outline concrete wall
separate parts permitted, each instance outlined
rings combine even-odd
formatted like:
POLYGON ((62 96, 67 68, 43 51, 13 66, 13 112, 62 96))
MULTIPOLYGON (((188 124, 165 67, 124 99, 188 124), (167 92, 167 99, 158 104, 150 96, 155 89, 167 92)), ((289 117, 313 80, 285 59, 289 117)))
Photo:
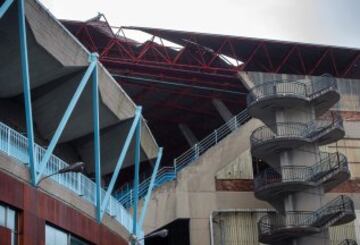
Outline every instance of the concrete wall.
MULTIPOLYGON (((226 179, 231 184, 236 187, 236 182, 239 177, 246 176, 245 180, 247 185, 251 185, 252 180, 249 176, 252 168, 248 155, 250 146, 249 141, 249 136, 254 129, 262 125, 260 121, 253 119, 228 136, 218 144, 210 149, 196 161, 181 171, 178 175, 177 180, 168 183, 155 190, 150 201, 144 227, 146 233, 150 232, 169 223, 178 218, 190 218, 190 239, 192 245, 204 245, 210 244, 210 237, 209 218, 211 213, 216 210, 257 209, 264 209, 273 208, 268 204, 256 199, 252 191, 252 187, 229 189, 222 191, 216 190, 216 183, 217 179, 226 179), (243 173, 239 172, 229 173, 233 178, 225 176, 228 171, 236 171, 243 168, 243 173), (241 164, 249 165, 244 168, 240 167, 241 164)), ((356 135, 352 131, 349 127, 345 126, 347 135, 345 139, 339 142, 337 148, 340 151, 348 151, 354 149, 353 153, 349 155, 349 160, 353 163, 350 165, 355 181, 360 177, 354 169, 358 169, 356 163, 360 161, 357 157, 358 143, 349 142, 351 135, 356 135)), ((354 201, 356 205, 356 209, 360 209, 360 192, 353 188, 354 183, 350 183, 351 187, 345 186, 325 195, 322 201, 324 204, 332 200, 339 195, 339 192, 345 191, 354 201)), ((328 151, 334 151, 335 144, 327 145, 328 151)))
POLYGON ((260 121, 253 119, 247 123, 224 139, 217 145, 209 150, 197 160, 180 172, 176 181, 169 182, 155 191, 152 196, 144 226, 145 233, 149 232, 170 222, 178 218, 190 218, 190 236, 191 244, 195 245, 210 244, 210 240, 209 217, 213 211, 223 209, 246 208, 271 208, 268 204, 257 200, 252 192, 228 192, 216 191, 215 176, 217 172, 236 159, 241 154, 249 149, 249 137, 251 132, 262 124, 260 121))

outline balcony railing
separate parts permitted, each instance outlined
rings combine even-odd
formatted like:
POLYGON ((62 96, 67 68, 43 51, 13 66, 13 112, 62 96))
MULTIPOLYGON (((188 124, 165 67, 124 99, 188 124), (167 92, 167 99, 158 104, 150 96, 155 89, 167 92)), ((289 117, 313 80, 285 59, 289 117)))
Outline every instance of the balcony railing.
MULTIPOLYGON (((237 115, 227 122, 220 127, 215 130, 209 135, 182 154, 178 157, 174 159, 173 163, 173 167, 164 167, 160 169, 157 175, 154 188, 160 186, 169 181, 176 179, 177 173, 197 159, 210 148, 217 144, 223 139, 241 126, 248 121, 250 117, 247 110, 245 109, 237 115)), ((126 207, 130 207, 132 202, 132 185, 127 183, 116 195, 117 199, 126 207)), ((143 180, 139 187, 139 196, 142 197, 145 195, 148 188, 150 182, 150 178, 143 180)))
MULTIPOLYGON (((26 166, 28 166, 29 158, 27 148, 28 141, 26 137, 4 124, 0 122, 0 151, 16 159, 26 166)), ((66 173, 53 176, 50 178, 54 181, 70 190, 95 206, 96 204, 96 198, 95 194, 96 186, 94 182, 84 175, 79 173, 66 173)), ((132 231, 132 217, 124 207, 114 197, 110 197, 109 205, 107 207, 106 212, 113 217, 130 232, 132 231)), ((47 164, 43 175, 48 175, 68 166, 68 164, 53 154, 47 164)), ((36 143, 34 148, 37 163, 41 162, 46 150, 37 144, 36 143)), ((102 197, 104 198, 106 192, 102 188, 102 197)))
POLYGON ((294 183, 304 183, 298 185, 319 185, 329 180, 336 175, 339 171, 343 171, 347 173, 349 178, 350 174, 347 158, 343 154, 339 153, 320 153, 320 161, 312 166, 294 166, 288 165, 277 169, 269 168, 263 171, 258 175, 254 179, 254 187, 256 193, 264 189, 268 189, 270 195, 276 194, 272 191, 272 187, 282 185, 284 186, 282 192, 291 192, 291 188, 287 188, 286 186, 294 183))
POLYGON ((286 239, 319 232, 323 229, 333 225, 343 224, 344 223, 349 222, 355 219, 355 211, 353 202, 349 196, 342 195, 320 208, 314 212, 306 212, 300 211, 288 212, 284 215, 274 213, 263 216, 258 222, 259 236, 260 242, 268 242, 274 239, 286 239))
POLYGON ((264 98, 268 97, 272 97, 280 95, 282 96, 295 96, 301 98, 308 99, 312 99, 327 90, 337 88, 336 79, 330 76, 321 76, 316 78, 311 81, 300 80, 294 81, 286 81, 280 80, 267 82, 254 86, 249 92, 247 99, 247 104, 250 105, 255 102, 264 98))

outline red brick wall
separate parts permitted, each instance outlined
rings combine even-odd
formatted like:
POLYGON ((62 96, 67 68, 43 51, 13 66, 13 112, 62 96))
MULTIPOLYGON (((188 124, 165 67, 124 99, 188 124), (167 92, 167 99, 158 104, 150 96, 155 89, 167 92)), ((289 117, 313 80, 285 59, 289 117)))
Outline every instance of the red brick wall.
MULTIPOLYGON (((251 179, 232 179, 230 180, 216 180, 216 190, 219 191, 229 191, 240 192, 253 191, 253 180, 251 179)), ((337 193, 360 193, 360 179, 353 179, 345 182, 330 191, 330 192, 337 193)))
POLYGON ((0 171, 0 201, 5 203, 19 210, 19 239, 21 245, 43 245, 45 242, 45 226, 46 222, 53 224, 69 232, 94 244, 109 245, 111 244, 124 245, 128 244, 125 239, 116 234, 105 226, 101 224, 97 224, 95 220, 72 208, 64 203, 36 189, 31 186, 20 181, 0 171))
POLYGON ((251 179, 228 179, 226 180, 216 180, 216 190, 219 191, 253 191, 253 180, 251 179))
POLYGON ((0 226, 0 245, 11 245, 11 230, 5 227, 0 226))

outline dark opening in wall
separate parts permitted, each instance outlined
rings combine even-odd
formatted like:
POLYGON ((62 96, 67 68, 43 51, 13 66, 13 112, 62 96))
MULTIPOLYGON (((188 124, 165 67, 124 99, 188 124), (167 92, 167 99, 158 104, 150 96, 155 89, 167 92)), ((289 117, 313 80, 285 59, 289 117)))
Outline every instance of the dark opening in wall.
POLYGON ((189 219, 178 219, 162 227, 155 231, 157 231, 163 229, 167 229, 168 231, 168 235, 166 238, 156 237, 149 238, 145 239, 145 245, 190 245, 189 219))

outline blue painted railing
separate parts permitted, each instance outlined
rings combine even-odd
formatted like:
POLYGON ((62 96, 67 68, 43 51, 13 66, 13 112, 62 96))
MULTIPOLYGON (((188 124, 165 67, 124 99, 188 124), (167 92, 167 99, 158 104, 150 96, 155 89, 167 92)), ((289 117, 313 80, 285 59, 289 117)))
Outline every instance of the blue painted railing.
MULTIPOLYGON (((194 161, 196 160, 205 152, 210 148, 215 145, 250 119, 247 109, 245 109, 220 127, 215 130, 209 135, 189 149, 178 157, 174 159, 172 167, 165 166, 160 169, 156 177, 154 188, 158 187, 172 180, 176 179, 177 173, 194 161)), ((133 198, 133 192, 131 184, 127 184, 122 187, 120 191, 113 195, 121 202, 124 207, 128 208, 131 206, 133 198)), ((142 181, 139 187, 139 198, 145 197, 150 181, 150 177, 142 181)))
MULTIPOLYGON (((15 130, 0 122, 0 151, 16 159, 28 167, 29 167, 28 143, 27 138, 15 130)), ((96 184, 82 173, 68 173, 56 175, 51 177, 52 180, 65 187, 78 195, 95 206, 96 204, 96 184)), ((118 222, 121 224, 131 233, 133 224, 132 217, 119 201, 117 201, 112 195, 106 208, 106 212, 118 222)), ((44 172, 44 175, 49 175, 69 165, 55 155, 51 155, 49 160, 46 165, 44 172)), ((41 162, 46 150, 42 147, 34 143, 35 158, 37 163, 41 162)), ((104 198, 106 192, 103 188, 101 191, 102 199, 104 198)), ((143 235, 142 231, 139 232, 143 235)))

